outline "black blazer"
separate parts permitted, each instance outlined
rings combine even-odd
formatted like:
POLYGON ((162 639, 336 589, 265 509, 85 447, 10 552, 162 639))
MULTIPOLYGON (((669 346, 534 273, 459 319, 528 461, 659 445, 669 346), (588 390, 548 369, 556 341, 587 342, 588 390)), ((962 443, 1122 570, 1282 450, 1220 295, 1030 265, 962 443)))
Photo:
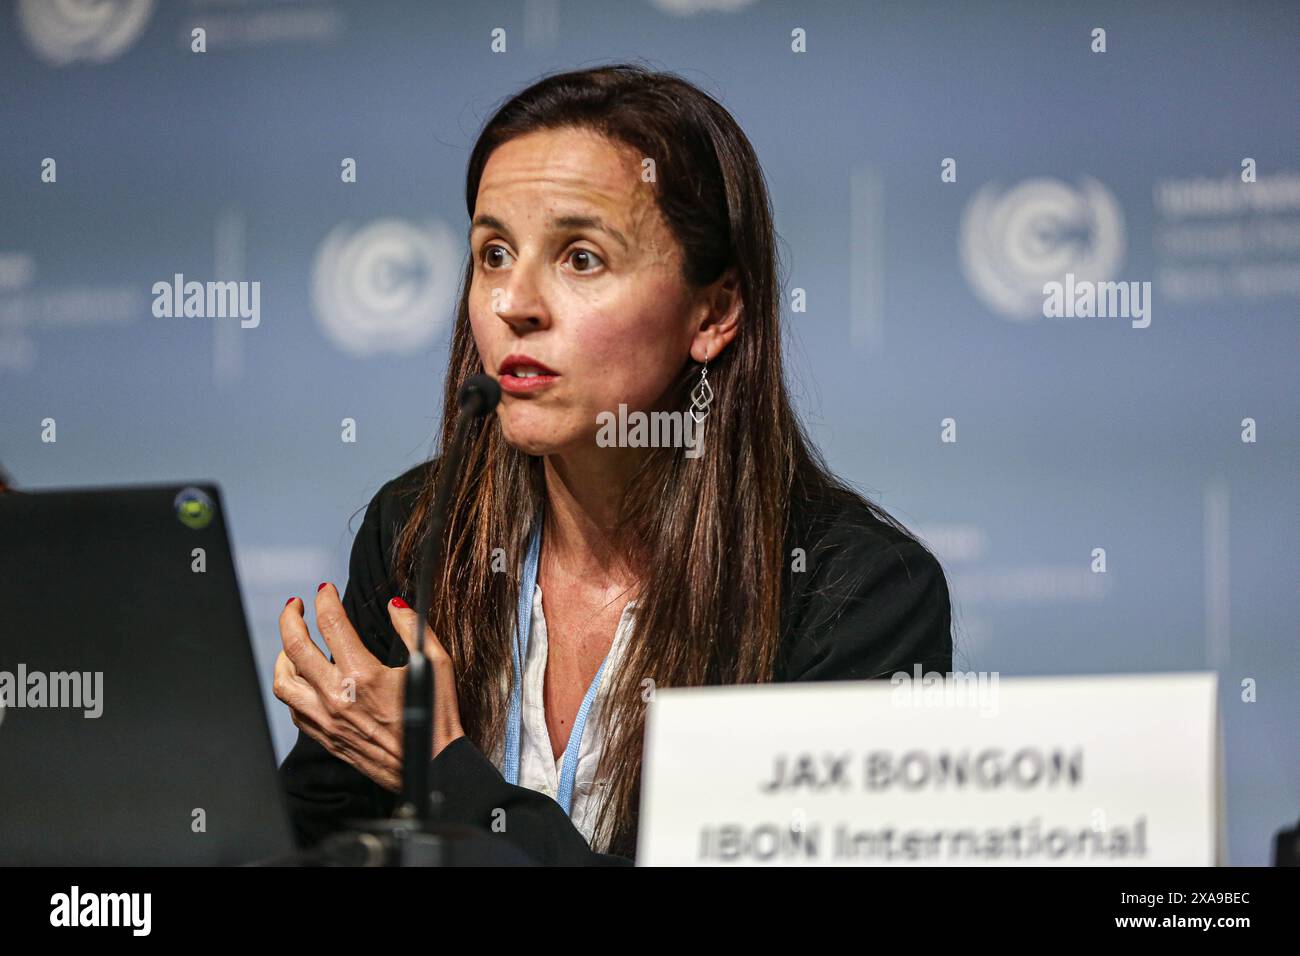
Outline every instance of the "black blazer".
MULTIPOLYGON (((781 652, 775 675, 777 681, 815 681, 883 678, 920 664, 923 671, 949 672, 953 664, 949 591, 939 563, 919 542, 876 517, 858 500, 836 495, 832 500, 794 500, 785 554, 802 547, 807 567, 796 572, 792 557, 783 583, 781 652)), ((553 797, 509 783, 467 736, 448 745, 431 763, 431 784, 443 793, 442 819, 489 829, 495 810, 504 809, 511 826, 502 835, 539 863, 554 865, 631 864, 628 858, 594 852, 553 797)), ((390 623, 386 605, 399 591, 389 570, 395 539, 410 513, 430 463, 425 463, 386 483, 372 499, 353 544, 343 606, 362 640, 378 659, 390 664, 406 650, 390 623)), ((279 769, 299 845, 308 848, 352 819, 384 817, 392 814, 397 798, 300 731, 298 741, 279 769)))

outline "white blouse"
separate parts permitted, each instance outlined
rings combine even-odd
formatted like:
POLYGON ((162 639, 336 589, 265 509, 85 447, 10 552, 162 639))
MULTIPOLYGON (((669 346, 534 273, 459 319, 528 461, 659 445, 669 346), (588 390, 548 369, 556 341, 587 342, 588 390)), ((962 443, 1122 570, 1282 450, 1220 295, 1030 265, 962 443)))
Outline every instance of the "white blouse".
MULTIPOLYGON (((544 616, 541 584, 535 586, 524 673, 522 700, 519 784, 555 798, 558 794, 560 774, 567 750, 554 760, 544 707, 544 685, 548 652, 547 628, 544 616)), ((608 783, 603 781, 596 785, 594 780, 607 730, 605 701, 633 628, 636 600, 626 603, 619 621, 601 682, 588 715, 579 751, 570 818, 594 851, 604 852, 608 845, 608 833, 597 839, 594 832, 601 801, 608 783)), ((504 773, 504 740, 494 750, 491 760, 504 773)))

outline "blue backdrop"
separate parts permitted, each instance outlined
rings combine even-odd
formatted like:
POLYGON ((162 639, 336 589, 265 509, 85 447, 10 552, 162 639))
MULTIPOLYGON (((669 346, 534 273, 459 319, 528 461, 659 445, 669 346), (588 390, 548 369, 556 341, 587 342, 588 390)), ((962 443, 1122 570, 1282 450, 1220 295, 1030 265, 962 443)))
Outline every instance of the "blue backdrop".
POLYGON ((286 710, 269 693, 280 606, 326 579, 343 583, 355 515, 382 483, 430 452, 464 247, 463 170, 476 132, 497 102, 545 72, 629 58, 681 73, 721 99, 752 138, 769 178, 787 271, 788 371, 803 415, 834 466, 926 537, 949 571, 961 668, 1031 675, 1211 669, 1221 674, 1231 863, 1267 863, 1271 833, 1300 814, 1300 657, 1297 653, 1297 308, 1300 303, 1300 4, 799 3, 691 0, 477 2, 39 0, 4 4, 0 35, 0 459, 21 488, 212 478, 223 487, 280 755, 296 736, 286 710), (1044 318, 1042 285, 1069 272, 1081 279, 1151 283, 1150 318, 1044 318), (184 279, 260 282, 260 320, 154 317, 153 283, 184 279), (356 159, 357 182, 342 182, 343 159, 356 159), (356 421, 356 442, 341 441, 344 418, 356 421), (55 420, 57 441, 42 441, 43 419, 55 420), (1257 701, 1243 702, 1242 681, 1255 681, 1257 701), (194 52, 194 28, 203 27, 207 52, 194 52))

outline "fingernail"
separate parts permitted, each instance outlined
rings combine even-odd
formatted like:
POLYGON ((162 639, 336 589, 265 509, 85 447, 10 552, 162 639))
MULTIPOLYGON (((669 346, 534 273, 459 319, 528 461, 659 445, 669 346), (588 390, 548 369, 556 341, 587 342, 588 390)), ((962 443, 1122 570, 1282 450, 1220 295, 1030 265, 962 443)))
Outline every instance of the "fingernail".
POLYGON ((290 597, 286 603, 286 607, 290 604, 295 600, 296 600, 296 597, 290 597))
POLYGON ((321 583, 318 587, 318 592, 323 589, 327 586, 327 582, 325 583, 321 583))
POLYGON ((408 609, 409 605, 399 596, 393 598, 391 602, 393 605, 400 609, 408 609))

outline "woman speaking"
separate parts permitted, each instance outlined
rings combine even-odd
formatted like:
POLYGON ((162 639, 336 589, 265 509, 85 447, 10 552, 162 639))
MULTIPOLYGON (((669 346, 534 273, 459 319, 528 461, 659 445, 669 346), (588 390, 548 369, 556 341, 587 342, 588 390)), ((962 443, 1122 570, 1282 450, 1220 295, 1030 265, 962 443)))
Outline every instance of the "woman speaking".
MULTIPOLYGON (((751 143, 723 106, 685 80, 632 65, 614 65, 546 77, 508 100, 487 122, 469 158, 466 182, 469 248, 444 392, 442 448, 452 443, 460 383, 483 372, 502 386, 497 414, 476 421, 451 482, 450 504, 423 648, 433 661, 436 709, 430 777, 443 796, 442 819, 496 830, 541 864, 620 863, 634 858, 645 711, 656 687, 884 678, 902 670, 951 671, 950 607, 939 562, 900 523, 829 473, 792 412, 784 380, 774 228, 764 178, 751 143), (669 442, 647 441, 643 429, 608 426, 641 415, 641 421, 680 423, 669 442)), ((345 594, 324 583, 314 595, 316 622, 332 657, 312 643, 302 599, 290 599, 279 620, 284 649, 276 664, 275 694, 291 708, 300 739, 281 767, 299 839, 308 847, 353 819, 391 814, 401 786, 403 669, 397 667, 420 634, 413 605, 422 539, 442 459, 434 459, 386 483, 371 502, 353 545, 345 594)))

